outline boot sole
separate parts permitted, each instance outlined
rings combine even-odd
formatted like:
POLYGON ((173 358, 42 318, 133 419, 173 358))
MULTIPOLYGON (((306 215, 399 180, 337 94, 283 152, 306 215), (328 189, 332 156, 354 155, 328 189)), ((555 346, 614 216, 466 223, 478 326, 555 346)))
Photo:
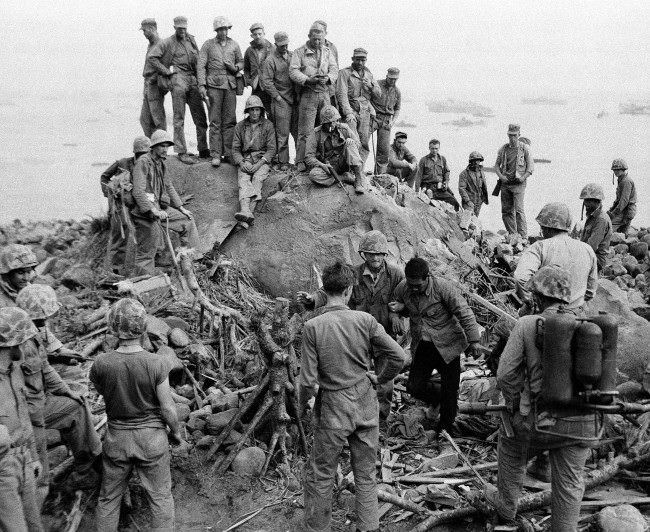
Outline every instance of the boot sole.
POLYGON ((244 214, 240 213, 236 213, 234 217, 235 217, 236 220, 241 222, 245 222, 249 224, 254 220, 254 216, 248 216, 244 214))

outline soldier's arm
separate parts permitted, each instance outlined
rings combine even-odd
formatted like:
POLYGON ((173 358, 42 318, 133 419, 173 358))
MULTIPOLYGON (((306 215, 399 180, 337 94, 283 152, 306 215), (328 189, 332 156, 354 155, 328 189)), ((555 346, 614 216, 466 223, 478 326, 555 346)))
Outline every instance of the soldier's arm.
POLYGON ((370 343, 372 347, 373 358, 385 360, 387 362, 377 376, 377 384, 383 384, 393 379, 398 375, 402 368, 406 359, 404 351, 395 340, 388 335, 382 325, 372 318, 372 323, 370 331, 370 343))
POLYGON ((521 177, 521 180, 524 181, 533 173, 534 167, 534 160, 527 145, 524 145, 524 154, 526 165, 526 169, 524 173, 521 177))
POLYGON ((498 151, 496 160, 494 166, 495 172, 497 176, 499 179, 503 179, 504 177, 502 173, 501 172, 500 168, 504 154, 504 149, 503 147, 498 150, 498 151))
POLYGON ((525 364, 525 348, 523 330, 523 326, 519 320, 512 330, 504 350, 501 355, 497 371, 497 383, 505 398, 510 404, 524 390, 525 374, 526 369, 525 364))
POLYGON ((146 191, 147 176, 148 166, 144 164, 143 157, 140 157, 136 162, 133 172, 133 177, 132 182, 133 186, 132 193, 133 198, 139 209, 142 213, 146 213, 152 210, 154 206, 151 201, 147 198, 146 191))
POLYGON ((632 183, 628 180, 626 180, 622 183, 620 195, 616 198, 615 205, 610 211, 614 214, 621 214, 629 203, 632 191, 632 183))
POLYGON ((330 51, 329 55, 328 53, 329 58, 328 73, 329 81, 331 85, 335 85, 337 81, 339 75, 339 71, 338 64, 336 59, 335 54, 330 51))
POLYGON ((236 43, 234 44, 235 48, 234 52, 235 60, 235 67, 237 71, 241 71, 243 69, 244 65, 244 60, 239 45, 236 43))
POLYGON ((249 47, 244 54, 243 63, 244 80, 245 86, 252 86, 252 80, 250 75, 251 71, 251 61, 250 57, 251 51, 251 47, 249 47))
POLYGON ((315 131, 312 131, 308 138, 306 145, 305 156, 305 164, 311 167, 319 166, 322 164, 317 157, 318 148, 317 143, 316 135, 315 131))
POLYGON ((45 389, 48 394, 63 396, 70 396, 72 392, 67 384, 63 380, 55 369, 51 366, 47 360, 45 360, 42 368, 43 380, 45 385, 45 389))
POLYGON ((178 417, 174 402, 171 394, 171 390, 168 377, 166 377, 161 383, 156 386, 156 393, 161 409, 161 414, 166 425, 170 428, 171 436, 175 441, 179 442, 182 440, 179 429, 178 417))
POLYGON ((590 260, 591 258, 590 270, 587 283, 587 286, 584 299, 587 301, 592 300, 597 290, 598 284, 597 259, 594 250, 590 250, 590 260))
POLYGON ((168 46, 165 40, 162 40, 154 46, 149 54, 148 59, 156 71, 160 74, 164 76, 169 76, 172 74, 168 67, 162 63, 162 59, 167 50, 168 46))
POLYGON ((313 328, 307 323, 303 330, 302 342, 300 374, 298 380, 298 405, 301 415, 309 399, 315 395, 318 385, 318 358, 314 332, 313 328))
POLYGON ((523 284, 525 284, 541 266, 541 250, 539 243, 535 243, 526 250, 522 254, 513 275, 516 280, 523 284))
POLYGON ((458 188, 459 194, 461 198, 463 203, 471 203, 466 187, 467 187, 467 171, 462 171, 459 176, 458 188))
POLYGON ((170 198, 170 205, 175 208, 178 209, 183 206, 183 203, 175 188, 169 175, 165 175, 164 180, 164 184, 167 192, 170 198))
POLYGON ((197 67, 197 78, 199 87, 207 87, 207 66, 208 62, 210 41, 206 41, 202 46, 199 52, 197 67))
POLYGON ((480 341, 480 331, 473 312, 465 299, 456 288, 445 282, 441 282, 440 285, 442 299, 448 309, 459 321, 470 343, 475 343, 480 341))
POLYGON ((108 190, 107 186, 111 178, 118 173, 119 167, 119 159, 112 164, 101 174, 100 178, 100 182, 103 195, 106 197, 108 196, 108 190))
POLYGON ((448 186, 449 181, 450 177, 450 169, 449 169, 447 161, 445 157, 443 157, 443 180, 444 184, 448 186))
POLYGON ((237 125, 234 129, 232 149, 232 157, 234 165, 239 166, 243 161, 244 157, 242 151, 243 140, 242 139, 242 128, 237 125))
POLYGON ((381 98, 382 94, 382 90, 377 80, 374 79, 374 75, 373 77, 371 73, 371 98, 369 99, 376 98, 381 98))
POLYGON ((608 226, 602 220, 598 219, 595 224, 589 237, 585 242, 596 252, 598 248, 604 239, 606 235, 608 230, 608 226))
POLYGON ((412 164, 417 162, 417 159, 408 148, 405 148, 404 156, 404 160, 405 160, 412 164))
POLYGON ((400 114, 401 108, 401 93, 400 89, 396 88, 395 87, 397 98, 396 96, 396 101, 394 105, 394 113, 392 119, 393 124, 397 121, 400 114))
POLYGON ((266 129, 266 150, 263 157, 270 166, 271 162, 277 151, 277 147, 276 134, 275 129, 272 123, 269 121, 267 121, 268 126, 266 129))
POLYGON ((424 167, 426 163, 426 158, 424 157, 419 161, 414 182, 414 189, 416 193, 419 192, 421 184, 422 174, 423 176, 424 167))
POLYGON ((349 102, 348 93, 348 88, 349 72, 345 69, 340 72, 337 80, 336 81, 336 94, 340 110, 344 118, 345 118, 349 115, 355 116, 349 102))
POLYGON ((298 50, 292 54, 289 69, 289 75, 291 80, 295 83, 299 85, 305 85, 306 81, 309 79, 307 75, 301 72, 301 59, 299 55, 298 50))
POLYGON ((260 82, 262 89, 273 99, 282 98, 273 81, 275 73, 274 70, 274 62, 271 56, 269 55, 264 62, 261 69, 260 82))

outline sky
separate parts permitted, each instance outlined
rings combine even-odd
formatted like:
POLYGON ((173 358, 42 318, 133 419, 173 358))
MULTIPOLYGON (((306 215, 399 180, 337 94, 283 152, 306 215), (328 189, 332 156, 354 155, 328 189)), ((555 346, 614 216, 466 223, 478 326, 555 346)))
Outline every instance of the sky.
POLYGON ((183 13, 189 20, 189 30, 200 44, 214 36, 212 21, 215 16, 227 15, 234 24, 230 34, 244 50, 249 40, 248 26, 257 20, 265 23, 270 40, 275 31, 287 31, 295 48, 304 42, 312 20, 323 19, 329 23, 329 37, 337 46, 344 66, 354 47, 363 46, 369 51, 368 67, 381 77, 389 66, 399 66, 403 72, 399 84, 406 90, 423 90, 475 96, 510 93, 519 96, 578 96, 585 93, 619 95, 623 97, 647 97, 650 91, 650 4, 647 0, 629 1, 594 0, 550 1, 541 0, 367 1, 333 0, 327 2, 246 0, 212 2, 202 1, 67 0, 60 2, 30 0, 2 0, 0 10, 5 28, 4 46, 0 47, 0 70, 3 74, 3 91, 85 92, 111 90, 137 93, 142 87, 141 72, 146 42, 139 29, 140 19, 155 17, 162 38, 172 34, 172 17, 183 13))

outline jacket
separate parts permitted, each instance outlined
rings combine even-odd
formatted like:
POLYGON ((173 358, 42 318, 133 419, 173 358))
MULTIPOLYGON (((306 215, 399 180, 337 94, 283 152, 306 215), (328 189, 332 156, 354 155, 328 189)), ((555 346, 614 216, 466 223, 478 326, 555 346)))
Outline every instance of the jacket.
POLYGON ((325 163, 340 156, 342 150, 346 139, 353 139, 359 147, 360 143, 357 132, 351 129, 347 124, 336 122, 333 132, 328 132, 322 130, 322 126, 317 126, 307 140, 305 158, 305 163, 309 166, 313 167, 319 162, 325 163), (332 145, 331 149, 327 149, 326 144, 328 138, 332 145))
POLYGON ((104 197, 108 197, 108 190, 107 186, 112 177, 123 171, 127 171, 132 175, 135 164, 135 157, 131 156, 117 160, 112 164, 101 174, 100 183, 104 197))
POLYGON ((468 304, 457 289, 447 281, 429 276, 427 288, 423 294, 418 294, 411 291, 404 280, 395 289, 394 300, 405 305, 402 313, 410 318, 412 339, 411 352, 415 352, 420 341, 424 340, 433 343, 447 364, 459 356, 472 343, 480 341, 480 331, 474 315, 468 304))
POLYGON ((389 147, 388 162, 389 160, 387 170, 389 174, 401 168, 406 168, 411 164, 417 162, 417 159, 406 146, 399 148, 393 143, 389 147))
MULTIPOLYGON (((502 183, 502 186, 506 186, 510 188, 514 188, 518 187, 525 188, 527 178, 522 180, 522 176, 526 173, 532 174, 534 169, 534 162, 529 149, 526 143, 518 142, 517 150, 516 175, 516 180, 506 183, 502 183)), ((498 151, 495 167, 498 167, 501 173, 505 175, 506 169, 506 162, 505 152, 509 145, 507 142, 498 151)))
POLYGON ((199 55, 197 73, 198 85, 204 87, 223 89, 236 89, 236 82, 235 75, 243 68, 244 63, 239 45, 232 39, 228 37, 225 46, 221 46, 215 38, 207 40, 202 46, 199 55))
POLYGON ((182 206, 182 202, 173 185, 171 178, 167 175, 165 162, 163 159, 155 160, 150 152, 141 156, 136 162, 133 171, 133 186, 132 195, 136 204, 132 212, 140 216, 148 217, 153 208, 165 208, 168 204, 177 209, 182 206))
POLYGON ((252 126, 248 118, 246 118, 235 125, 234 132, 232 150, 232 157, 235 165, 240 165, 247 157, 254 165, 261 159, 265 159, 266 163, 270 164, 277 151, 276 139, 274 126, 270 120, 262 118, 258 126, 259 130, 258 134, 254 138, 252 135, 252 126))
MULTIPOLYGON (((24 445, 28 446, 32 456, 32 461, 38 460, 32 425, 25 393, 25 383, 23 374, 21 370, 19 361, 8 361, 8 355, 4 354, 0 363, 0 423, 7 428, 11 442, 12 448, 24 445)), ((8 449, 0 447, 0 459, 4 457, 8 449)))
POLYGON ((392 116, 401 109, 401 91, 397 86, 389 87, 385 84, 387 80, 383 79, 378 81, 381 92, 380 96, 373 96, 372 103, 377 113, 380 114, 392 116))
POLYGON ((262 67, 260 82, 262 88, 273 100, 280 96, 288 103, 293 104, 296 100, 296 94, 294 85, 289 76, 289 68, 293 52, 288 51, 286 59, 275 50, 266 58, 262 67))
POLYGON ((464 209, 468 208, 470 203, 474 205, 479 205, 482 203, 489 204, 487 187, 483 170, 479 170, 477 179, 477 172, 471 171, 468 167, 460 173, 459 178, 458 190, 462 201, 462 205, 464 209))
POLYGON ((320 51, 322 56, 318 62, 316 51, 311 49, 306 43, 294 51, 290 63, 290 77, 293 82, 303 88, 302 90, 311 90, 315 92, 330 92, 330 87, 335 86, 338 76, 338 66, 333 52, 327 46, 322 46, 320 51), (310 77, 316 75, 323 75, 329 77, 327 85, 305 85, 306 80, 310 77))
POLYGON ((340 70, 336 84, 336 93, 339 107, 343 116, 345 117, 359 113, 362 109, 370 111, 371 115, 375 114, 374 108, 371 104, 371 99, 381 97, 381 89, 379 85, 375 80, 370 70, 364 67, 363 79, 359 73, 350 66, 340 70), (364 84, 364 80, 369 80, 371 87, 369 90, 364 84))
POLYGON ((149 53, 149 61, 152 67, 160 74, 164 76, 170 76, 171 74, 169 67, 173 65, 174 67, 187 74, 196 75, 199 50, 193 35, 187 34, 186 38, 188 45, 184 46, 179 42, 175 35, 163 39, 156 44, 149 53), (186 55, 185 51, 189 52, 186 55))
POLYGON ((245 85, 250 86, 254 90, 260 88, 260 79, 262 66, 269 55, 271 55, 275 49, 275 47, 272 43, 265 39, 261 47, 262 53, 260 58, 258 55, 258 50, 254 45, 254 41, 251 42, 244 55, 244 64, 243 68, 245 85))
POLYGON ((618 178, 616 194, 616 198, 614 203, 609 211, 613 221, 618 219, 622 220, 626 219, 629 220, 633 219, 636 214, 637 193, 634 181, 626 174, 618 178))
POLYGON ((449 181, 450 171, 445 157, 439 154, 437 159, 435 159, 429 154, 419 160, 415 181, 415 188, 416 192, 419 190, 421 185, 428 185, 440 183, 448 185, 449 181))
POLYGON ((149 42, 145 56, 145 61, 143 71, 143 75, 144 79, 153 78, 152 81, 155 80, 156 75, 157 71, 150 59, 151 53, 155 46, 159 44, 161 40, 160 36, 156 38, 153 43, 149 42))
POLYGON ((601 205, 585 219, 585 224, 579 240, 590 245, 596 254, 598 269, 600 270, 605 266, 609 249, 612 232, 612 223, 610 218, 604 213, 601 205))

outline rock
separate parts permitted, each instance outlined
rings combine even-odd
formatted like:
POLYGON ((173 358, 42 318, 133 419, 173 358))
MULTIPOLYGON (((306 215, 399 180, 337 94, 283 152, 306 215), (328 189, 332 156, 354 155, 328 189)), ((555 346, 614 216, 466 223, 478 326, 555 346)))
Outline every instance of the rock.
POLYGON ((454 452, 446 452, 443 454, 441 454, 436 457, 427 459, 422 463, 422 470, 423 472, 435 470, 455 468, 459 464, 460 460, 458 454, 454 452))
POLYGON ((168 340, 170 344, 174 347, 181 348, 187 347, 190 343, 190 339, 186 332, 179 328, 174 328, 169 331, 168 340))
POLYGON ((177 328, 187 332, 189 331, 191 327, 189 323, 183 319, 179 317, 175 316, 169 316, 161 319, 172 329, 177 328))
MULTIPOLYGON (((230 432, 224 443, 225 446, 228 446, 236 444, 241 439, 243 435, 239 432, 233 429, 230 432)), ((286 447, 290 448, 288 445, 286 447)))
POLYGON ((639 262, 634 256, 630 255, 625 255, 622 260, 622 264, 630 275, 633 277, 641 273, 639 269, 639 262))
POLYGON ((641 238, 641 242, 642 241, 646 243, 650 246, 650 234, 646 234, 641 238))
POLYGON ((627 290, 628 286, 627 283, 623 277, 624 276, 619 276, 621 277, 616 277, 614 280, 615 284, 622 290, 627 290))
POLYGON ((183 397, 185 397, 189 399, 194 399, 194 393, 193 388, 191 384, 186 384, 182 386, 176 386, 175 390, 177 394, 183 397))
POLYGON ((613 246, 613 250, 614 249, 616 254, 618 254, 623 255, 627 253, 629 249, 627 245, 623 243, 619 244, 615 245, 617 246, 613 246))
POLYGON ((216 439, 216 436, 208 435, 204 435, 197 441, 196 442, 196 447, 200 449, 206 449, 210 448, 216 439))
MULTIPOLYGON (((630 290, 627 295, 628 295, 628 301, 633 312, 635 308, 640 308, 642 311, 642 307, 646 306, 645 298, 642 293, 638 290, 630 290)), ((635 286, 636 288, 636 283, 635 286)))
POLYGON ((201 343, 193 343, 189 345, 190 357, 193 362, 197 363, 202 366, 203 365, 210 363, 213 359, 210 353, 211 349, 207 346, 201 343))
POLYGON ((624 243, 626 237, 624 233, 620 233, 617 232, 613 233, 610 241, 610 245, 614 246, 621 243, 624 243))
POLYGON ((208 398, 214 412, 220 412, 231 409, 239 407, 239 398, 238 394, 234 393, 224 394, 223 393, 219 395, 215 394, 211 394, 208 398))
POLYGON ((339 494, 337 499, 338 507, 345 511, 346 515, 354 514, 355 510, 355 506, 356 500, 355 495, 346 489, 343 489, 339 494))
POLYGON ((648 321, 650 321, 650 305, 645 305, 641 306, 635 307, 632 310, 638 315, 644 319, 648 321))
POLYGON ((206 425, 205 430, 207 434, 217 435, 227 426, 230 421, 237 413, 238 409, 234 408, 229 410, 213 414, 206 417, 206 425))
POLYGON ((203 432, 207 424, 206 420, 196 417, 192 417, 188 416, 189 418, 186 425, 188 429, 193 432, 198 430, 203 432))
POLYGON ((156 351, 157 355, 165 359, 168 365, 170 372, 183 369, 183 365, 182 361, 178 358, 174 350, 168 346, 164 345, 156 351))
POLYGON ((54 287, 56 283, 56 279, 51 275, 47 274, 43 274, 38 276, 33 279, 33 284, 40 284, 47 285, 53 287, 54 287))
POLYGON ((194 411, 190 414, 190 418, 194 417, 204 419, 213 412, 209 404, 199 409, 194 411))
POLYGON ((631 244, 629 248, 629 253, 633 256, 639 261, 643 261, 647 257, 648 253, 648 247, 649 249, 648 243, 644 242, 636 242, 631 244))
POLYGON ((175 403, 176 412, 179 420, 184 422, 187 421, 190 415, 190 409, 189 405, 181 403, 175 403))
POLYGON ((146 330, 148 335, 160 343, 164 345, 168 345, 168 336, 171 329, 162 319, 156 317, 151 315, 147 315, 146 320, 146 330))
POLYGON ((616 260, 607 264, 603 269, 603 276, 609 278, 614 278, 625 274, 627 271, 622 264, 620 260, 616 260))
POLYGON ((635 285, 635 281, 633 276, 629 274, 625 274, 616 279, 619 279, 624 283, 626 287, 631 287, 632 289, 635 285))
POLYGON ((599 511, 597 521, 600 532, 618 532, 622 531, 629 532, 645 532, 647 525, 642 513, 632 505, 625 504, 623 505, 606 507, 599 511))
POLYGON ((93 270, 89 267, 80 265, 76 265, 66 271, 61 278, 61 283, 65 286, 72 290, 80 288, 80 287, 89 288, 94 285, 94 275, 93 270))
POLYGON ((644 395, 643 385, 635 381, 627 381, 617 386, 617 390, 619 393, 619 397, 624 400, 630 402, 635 402, 644 395))
POLYGON ((264 451, 258 447, 253 446, 241 450, 236 456, 231 465, 231 468, 234 473, 241 476, 256 476, 260 474, 266 460, 266 455, 264 451))

